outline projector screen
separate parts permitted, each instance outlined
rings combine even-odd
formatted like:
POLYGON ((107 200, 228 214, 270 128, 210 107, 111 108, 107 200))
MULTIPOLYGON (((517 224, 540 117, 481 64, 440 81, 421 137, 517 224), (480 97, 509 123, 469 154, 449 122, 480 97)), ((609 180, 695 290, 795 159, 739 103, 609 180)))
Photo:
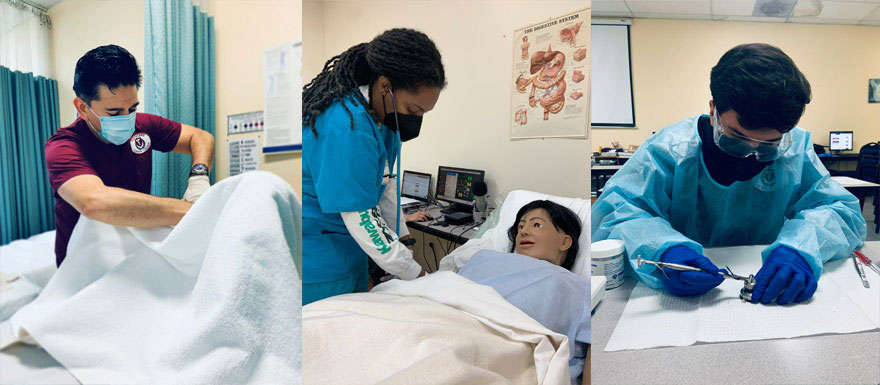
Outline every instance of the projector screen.
POLYGON ((596 20, 596 24, 592 24, 591 33, 591 126, 635 127, 630 56, 629 25, 615 24, 603 24, 596 20))

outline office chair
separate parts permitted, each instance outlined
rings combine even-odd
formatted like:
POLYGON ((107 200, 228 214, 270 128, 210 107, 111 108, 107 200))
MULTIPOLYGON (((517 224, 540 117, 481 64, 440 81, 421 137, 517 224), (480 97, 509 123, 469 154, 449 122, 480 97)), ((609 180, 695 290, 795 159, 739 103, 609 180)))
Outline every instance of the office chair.
MULTIPOLYGON (((873 142, 865 145, 860 148, 857 166, 855 174, 855 178, 875 183, 880 183, 880 144, 873 142)), ((875 190, 873 202, 873 208, 875 227, 875 233, 880 233, 880 219, 877 214, 880 214, 880 195, 875 190)), ((860 195, 860 207, 863 207, 865 197, 860 195)))

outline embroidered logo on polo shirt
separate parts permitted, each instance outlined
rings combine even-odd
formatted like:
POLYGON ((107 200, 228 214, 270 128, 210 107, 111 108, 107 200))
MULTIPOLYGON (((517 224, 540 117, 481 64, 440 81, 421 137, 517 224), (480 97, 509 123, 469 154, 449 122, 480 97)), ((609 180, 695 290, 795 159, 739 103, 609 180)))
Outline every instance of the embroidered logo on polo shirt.
POLYGON ((144 133, 136 133, 130 140, 130 145, 133 153, 140 155, 144 153, 150 149, 151 140, 148 134, 144 133))

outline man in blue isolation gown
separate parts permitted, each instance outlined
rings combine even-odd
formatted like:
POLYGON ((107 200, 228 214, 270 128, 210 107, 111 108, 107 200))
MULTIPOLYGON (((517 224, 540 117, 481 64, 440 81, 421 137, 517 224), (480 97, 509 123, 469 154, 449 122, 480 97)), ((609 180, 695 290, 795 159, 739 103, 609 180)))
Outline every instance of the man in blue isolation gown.
POLYGON ((704 294, 722 282, 718 267, 703 255, 703 247, 770 244, 761 254, 763 264, 757 275, 751 302, 787 304, 807 301, 814 293, 825 262, 849 256, 866 238, 866 226, 857 198, 833 181, 815 154, 809 132, 796 126, 811 98, 810 84, 789 56, 776 47, 764 44, 745 44, 733 48, 724 54, 711 72, 709 114, 689 118, 664 128, 648 139, 608 182, 592 209, 591 228, 593 241, 620 238, 625 244, 629 263, 641 281, 655 289, 663 288, 673 295, 690 296, 704 294), (635 266, 638 256, 644 259, 689 265, 701 268, 699 272, 664 269, 665 274, 652 265, 635 266))

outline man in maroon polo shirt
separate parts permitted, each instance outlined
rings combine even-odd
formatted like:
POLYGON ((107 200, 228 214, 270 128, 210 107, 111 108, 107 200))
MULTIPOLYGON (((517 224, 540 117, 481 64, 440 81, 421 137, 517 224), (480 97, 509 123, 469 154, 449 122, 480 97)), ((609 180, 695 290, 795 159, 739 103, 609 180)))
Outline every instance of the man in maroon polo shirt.
POLYGON ((70 236, 80 215, 114 225, 145 227, 176 225, 197 198, 210 187, 208 172, 213 159, 214 137, 206 131, 150 114, 136 113, 141 74, 134 57, 121 46, 107 45, 92 49, 77 61, 73 86, 76 96, 73 101, 78 117, 71 125, 62 128, 48 140, 45 147, 50 182, 55 194, 56 234, 55 253, 59 267, 65 257, 70 236), (188 188, 183 200, 151 196, 152 150, 192 154, 193 160, 188 188))

